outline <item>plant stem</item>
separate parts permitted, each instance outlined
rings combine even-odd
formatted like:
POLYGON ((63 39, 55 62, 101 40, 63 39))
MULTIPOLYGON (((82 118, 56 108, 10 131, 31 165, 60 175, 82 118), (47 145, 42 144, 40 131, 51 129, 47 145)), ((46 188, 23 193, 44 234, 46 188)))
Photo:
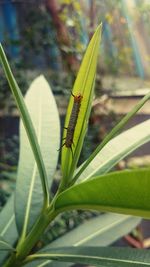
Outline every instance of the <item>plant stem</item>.
POLYGON ((17 253, 12 255, 8 260, 4 266, 5 267, 17 267, 22 266, 22 262, 27 256, 36 243, 39 239, 39 238, 43 233, 49 224, 57 215, 58 214, 54 211, 49 212, 47 208, 47 210, 40 214, 40 215, 37 221, 33 227, 31 231, 23 242, 19 242, 16 249, 17 253))

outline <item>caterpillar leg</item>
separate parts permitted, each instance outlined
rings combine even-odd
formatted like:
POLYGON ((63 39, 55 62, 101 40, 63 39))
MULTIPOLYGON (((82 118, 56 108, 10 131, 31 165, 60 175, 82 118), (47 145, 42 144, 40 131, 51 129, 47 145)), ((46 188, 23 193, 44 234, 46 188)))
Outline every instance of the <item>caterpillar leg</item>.
MULTIPOLYGON (((62 148, 66 143, 65 143, 60 146, 60 148, 56 151, 60 151, 62 148)), ((63 140, 63 139, 62 138, 62 140, 63 140)))
POLYGON ((72 92, 71 90, 71 94, 74 98, 75 96, 72 92))
POLYGON ((73 153, 72 146, 70 146, 71 151, 72 155, 72 160, 73 158, 73 153))

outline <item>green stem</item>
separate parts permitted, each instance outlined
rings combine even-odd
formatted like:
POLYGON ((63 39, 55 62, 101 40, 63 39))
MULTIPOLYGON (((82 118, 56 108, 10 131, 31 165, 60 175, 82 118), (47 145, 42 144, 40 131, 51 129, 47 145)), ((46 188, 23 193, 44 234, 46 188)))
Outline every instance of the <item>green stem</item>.
POLYGON ((49 224, 57 215, 58 214, 54 211, 49 212, 48 209, 45 212, 40 215, 37 221, 33 227, 31 231, 24 241, 21 243, 19 242, 16 249, 17 253, 12 255, 9 259, 4 266, 5 267, 17 267, 22 266, 22 262, 27 256, 39 239, 39 238, 43 233, 49 224))
POLYGON ((18 244, 16 248, 17 253, 13 253, 12 255, 4 265, 3 267, 21 267, 26 261, 26 259, 29 254, 31 250, 35 245, 39 239, 39 238, 44 232, 47 227, 55 218, 59 213, 59 211, 57 211, 54 209, 55 203, 56 198, 57 200, 57 196, 64 190, 60 191, 58 190, 50 205, 46 209, 42 211, 30 232, 26 237, 25 239, 19 239, 18 244))

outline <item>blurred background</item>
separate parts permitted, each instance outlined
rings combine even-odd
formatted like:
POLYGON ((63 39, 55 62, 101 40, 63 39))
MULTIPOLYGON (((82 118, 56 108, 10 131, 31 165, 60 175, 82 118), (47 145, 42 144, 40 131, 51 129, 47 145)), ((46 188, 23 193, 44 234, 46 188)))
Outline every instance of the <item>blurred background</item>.
MULTIPOLYGON (((82 161, 86 159, 100 142, 108 131, 116 124, 118 120, 132 108, 142 96, 146 94, 150 89, 150 0, 0 0, 0 41, 3 45, 8 57, 15 76, 24 95, 33 79, 41 73, 45 75, 51 86, 57 102, 61 118, 61 122, 63 126, 66 109, 72 86, 76 77, 86 47, 97 25, 102 21, 103 27, 102 40, 96 78, 95 97, 89 124, 89 128, 82 154, 82 161)), ((19 140, 18 136, 19 128, 19 116, 13 100, 3 72, 0 66, 0 208, 4 205, 15 186, 19 146, 19 140)), ((142 167, 150 165, 150 145, 146 144, 117 165, 117 169, 142 167)), ((49 238, 53 240, 57 235, 77 225, 86 219, 94 215, 88 212, 86 213, 81 212, 79 217, 76 212, 63 215, 61 219, 63 222, 54 226, 53 232, 49 238)), ((148 101, 140 111, 128 124, 128 128, 150 117, 150 104, 148 101)), ((138 232, 140 237, 140 242, 147 242, 145 246, 149 247, 150 243, 147 234, 150 230, 148 223, 144 220, 144 227, 138 232)), ((59 176, 59 168, 56 176, 57 180, 59 176)))

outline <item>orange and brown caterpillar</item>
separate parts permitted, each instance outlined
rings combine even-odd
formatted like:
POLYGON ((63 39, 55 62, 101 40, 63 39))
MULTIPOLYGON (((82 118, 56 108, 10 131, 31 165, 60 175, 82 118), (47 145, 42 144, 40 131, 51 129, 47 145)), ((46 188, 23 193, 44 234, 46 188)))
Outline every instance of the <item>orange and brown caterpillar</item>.
POLYGON ((65 143, 61 146, 65 146, 64 145, 68 148, 72 148, 74 133, 77 122, 78 117, 80 109, 81 103, 81 99, 82 101, 83 96, 79 94, 79 95, 76 96, 72 94, 73 98, 74 96, 74 101, 72 110, 69 121, 68 125, 69 126, 64 128, 67 130, 66 137, 63 139, 65 139, 65 143))

